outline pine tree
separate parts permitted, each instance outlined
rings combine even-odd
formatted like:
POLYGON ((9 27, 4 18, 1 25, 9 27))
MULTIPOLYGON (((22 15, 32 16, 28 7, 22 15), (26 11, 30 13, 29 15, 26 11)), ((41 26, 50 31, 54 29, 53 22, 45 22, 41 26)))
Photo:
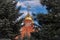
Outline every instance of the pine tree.
POLYGON ((60 20, 59 22, 60 18, 60 15, 59 17, 60 13, 60 5, 59 7, 60 2, 59 4, 60 0, 42 0, 41 2, 42 4, 47 6, 47 10, 50 12, 47 14, 43 14, 45 15, 41 14, 43 15, 39 14, 38 13, 37 18, 40 24, 40 21, 42 23, 42 27, 40 35, 42 36, 40 36, 42 40, 46 40, 44 39, 49 40, 60 40, 60 35, 59 37, 60 33, 59 35, 60 31, 59 28, 60 30, 59 24, 60 26, 60 20))
POLYGON ((14 30, 14 27, 17 27, 16 25, 14 26, 13 20, 14 22, 15 20, 16 19, 18 14, 17 15, 18 12, 15 8, 16 3, 13 4, 13 2, 12 4, 13 0, 8 2, 7 2, 3 0, 1 0, 0 3, 0 30, 1 38, 9 38, 13 37, 15 33, 13 32, 17 30, 18 29, 14 30))

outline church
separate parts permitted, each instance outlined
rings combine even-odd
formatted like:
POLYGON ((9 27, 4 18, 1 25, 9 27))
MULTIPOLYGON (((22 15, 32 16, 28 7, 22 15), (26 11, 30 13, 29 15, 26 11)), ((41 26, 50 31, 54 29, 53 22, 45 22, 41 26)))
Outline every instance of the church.
POLYGON ((20 38, 22 40, 26 37, 29 39, 27 40, 30 40, 31 34, 33 32, 38 32, 38 29, 35 29, 34 22, 32 16, 28 13, 24 19, 23 21, 24 25, 25 26, 21 27, 20 31, 19 29, 20 35, 17 35, 15 38, 15 40, 18 40, 20 38))

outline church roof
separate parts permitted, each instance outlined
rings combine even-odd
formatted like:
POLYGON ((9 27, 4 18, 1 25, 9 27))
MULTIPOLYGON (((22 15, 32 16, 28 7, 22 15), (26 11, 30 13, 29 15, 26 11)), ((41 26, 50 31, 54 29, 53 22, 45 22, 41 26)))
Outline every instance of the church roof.
POLYGON ((31 20, 33 23, 33 19, 32 16, 28 13, 25 18, 24 20, 31 20))

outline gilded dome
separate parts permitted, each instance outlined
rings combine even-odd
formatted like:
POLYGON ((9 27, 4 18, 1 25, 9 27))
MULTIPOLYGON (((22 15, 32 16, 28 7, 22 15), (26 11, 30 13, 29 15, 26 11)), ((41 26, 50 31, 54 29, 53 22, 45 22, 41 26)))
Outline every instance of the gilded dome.
POLYGON ((25 18, 25 20, 31 20, 33 23, 33 19, 32 16, 28 13, 25 18))

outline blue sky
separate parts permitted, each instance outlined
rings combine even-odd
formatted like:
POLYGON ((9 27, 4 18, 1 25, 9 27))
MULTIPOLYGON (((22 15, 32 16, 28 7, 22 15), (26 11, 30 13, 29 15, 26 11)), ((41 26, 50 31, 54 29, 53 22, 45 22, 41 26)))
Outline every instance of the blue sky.
MULTIPOLYGON (((43 6, 40 2, 40 0, 16 0, 17 2, 16 7, 17 9, 20 5, 21 7, 21 11, 20 9, 19 13, 24 13, 16 19, 16 22, 25 17, 28 13, 27 8, 29 4, 30 8, 29 12, 30 14, 33 18, 37 16, 33 16, 32 14, 34 13, 35 14, 41 13, 46 14, 49 12, 46 10, 46 6, 43 6)), ((35 24, 39 25, 39 24, 37 20, 34 20, 35 24)))
POLYGON ((47 14, 49 12, 46 10, 46 6, 41 5, 40 0, 15 0, 19 2, 16 4, 16 8, 19 8, 17 7, 21 6, 21 8, 20 12, 23 13, 26 11, 27 11, 27 6, 29 5, 30 6, 30 10, 28 11, 35 13, 42 13, 47 14))

